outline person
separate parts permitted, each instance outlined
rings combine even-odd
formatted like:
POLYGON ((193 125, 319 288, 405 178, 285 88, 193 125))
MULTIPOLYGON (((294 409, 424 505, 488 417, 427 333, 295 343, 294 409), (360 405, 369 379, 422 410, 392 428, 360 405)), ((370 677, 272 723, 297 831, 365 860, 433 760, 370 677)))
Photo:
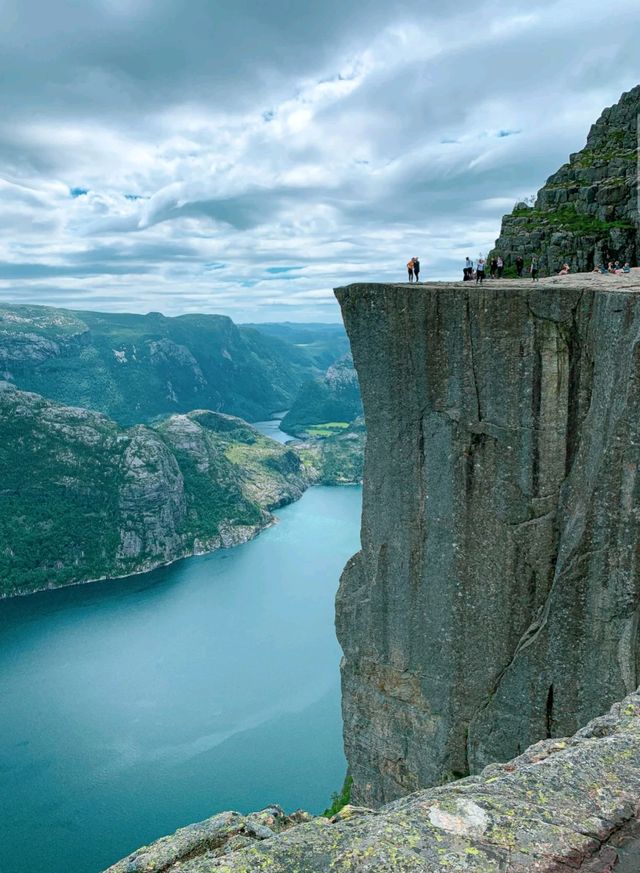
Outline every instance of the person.
POLYGON ((479 258, 476 269, 476 284, 482 284, 484 280, 485 276, 485 258, 479 258))
POLYGON ((414 262, 412 258, 407 264, 408 275, 408 279, 409 283, 413 283, 414 273, 414 262))
POLYGON ((503 271, 504 267, 504 262, 501 256, 498 256, 497 261, 497 274, 499 279, 502 278, 503 271))
POLYGON ((497 273, 498 265, 497 259, 495 257, 491 259, 490 266, 490 276, 491 278, 495 278, 497 273))
POLYGON ((522 278, 524 266, 524 260, 522 256, 518 255, 515 260, 516 270, 518 278, 522 278))
POLYGON ((413 270, 416 283, 420 282, 419 281, 420 266, 420 262, 418 257, 413 257, 413 270))
POLYGON ((538 267, 537 258, 533 258, 531 262, 530 269, 530 273, 533 281, 538 281, 538 267))
POLYGON ((559 272, 559 275, 568 275, 570 272, 570 267, 568 263, 564 263, 562 268, 559 272))
POLYGON ((622 272, 625 273, 629 273, 631 272, 631 268, 629 262, 625 262, 624 267, 623 265, 622 272))
POLYGON ((469 281, 472 277, 474 265, 472 260, 467 256, 465 260, 465 265, 463 269, 463 281, 469 281))

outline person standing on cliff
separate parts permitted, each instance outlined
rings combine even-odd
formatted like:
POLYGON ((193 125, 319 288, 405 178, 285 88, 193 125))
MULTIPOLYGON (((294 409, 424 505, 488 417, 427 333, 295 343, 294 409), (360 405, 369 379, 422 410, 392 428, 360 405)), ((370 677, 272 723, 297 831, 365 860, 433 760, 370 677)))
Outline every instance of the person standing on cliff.
POLYGON ((537 258, 533 258, 531 262, 530 268, 530 272, 532 280, 535 281, 539 280, 538 277, 538 267, 537 258))
POLYGON ((491 259, 490 266, 490 276, 492 279, 496 277, 496 275, 498 267, 498 262, 496 258, 495 257, 491 259))
POLYGON ((465 261, 465 265, 463 269, 463 281, 469 281, 472 277, 474 265, 472 260, 467 256, 465 261))
POLYGON ((497 275, 499 279, 501 279, 503 274, 504 264, 503 258, 500 256, 498 256, 497 261, 497 275))
POLYGON ((414 273, 414 260, 413 258, 407 263, 408 279, 409 283, 413 283, 414 273))
POLYGON ((476 271, 476 284, 483 284, 485 276, 485 265, 486 263, 484 258, 480 258, 477 262, 476 271))
POLYGON ((515 263, 517 275, 518 278, 522 278, 524 266, 524 260, 522 256, 518 255, 515 260, 515 263))
POLYGON ((420 282, 419 281, 420 267, 420 262, 418 257, 413 257, 413 271, 416 283, 420 282))

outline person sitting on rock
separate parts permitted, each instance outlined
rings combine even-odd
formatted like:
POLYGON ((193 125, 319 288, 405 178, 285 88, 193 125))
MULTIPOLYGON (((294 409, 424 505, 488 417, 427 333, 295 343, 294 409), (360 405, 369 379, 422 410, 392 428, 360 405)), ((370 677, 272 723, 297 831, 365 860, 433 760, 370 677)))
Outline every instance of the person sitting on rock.
POLYGON ((559 272, 559 275, 568 275, 570 272, 570 267, 568 263, 564 263, 562 268, 559 272))
POLYGON ((615 274, 615 268, 613 262, 609 261, 607 271, 611 274, 615 274))
POLYGON ((408 279, 409 283, 413 283, 414 273, 414 262, 413 258, 407 263, 408 279))
POLYGON ((413 270, 416 283, 420 282, 419 281, 420 266, 420 262, 418 257, 413 257, 413 270))
POLYGON ((626 262, 623 267, 622 270, 623 273, 629 273, 631 272, 631 268, 629 262, 626 262))

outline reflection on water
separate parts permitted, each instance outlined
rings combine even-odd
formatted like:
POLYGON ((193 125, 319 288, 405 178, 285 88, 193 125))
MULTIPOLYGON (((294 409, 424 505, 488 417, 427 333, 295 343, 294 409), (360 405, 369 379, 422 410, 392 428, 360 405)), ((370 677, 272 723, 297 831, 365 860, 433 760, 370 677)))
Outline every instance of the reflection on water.
POLYGON ((344 778, 339 699, 339 652, 333 627, 333 602, 342 566, 359 546, 360 488, 316 488, 309 490, 299 502, 278 512, 280 523, 242 547, 178 563, 141 576, 49 592, 0 603, 0 771, 1 873, 95 873, 135 848, 182 825, 229 807, 248 811, 276 801, 290 810, 300 807, 319 812, 344 778))

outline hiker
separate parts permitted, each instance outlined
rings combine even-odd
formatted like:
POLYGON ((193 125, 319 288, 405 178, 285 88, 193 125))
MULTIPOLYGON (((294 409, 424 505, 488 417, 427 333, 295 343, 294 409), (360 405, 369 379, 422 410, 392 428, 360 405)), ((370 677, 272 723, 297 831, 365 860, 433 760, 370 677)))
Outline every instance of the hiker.
POLYGON ((485 276, 485 263, 486 263, 484 258, 479 258, 476 269, 476 284, 482 284, 484 280, 485 276))
POLYGON ((472 260, 467 256, 465 262, 465 266, 463 269, 463 281, 467 281, 472 279, 474 265, 472 260))
POLYGON ((629 262, 625 262, 625 263, 622 269, 622 272, 626 274, 631 272, 631 268, 629 262))
POLYGON ((568 263, 564 263, 562 268, 559 272, 559 275, 568 275, 570 272, 570 267, 568 263))
POLYGON ((530 271, 531 277, 533 281, 538 281, 538 266, 537 259, 533 257, 530 267, 530 271))
POLYGON ((524 266, 524 260, 522 256, 518 255, 515 260, 515 263, 517 275, 518 278, 522 278, 524 266))
POLYGON ((416 283, 420 282, 419 281, 420 266, 420 262, 418 257, 413 257, 413 270, 415 278, 416 283))
POLYGON ((504 262, 501 256, 498 256, 497 261, 497 275, 499 279, 502 278, 503 271, 504 267, 504 262))
POLYGON ((497 273, 498 265, 497 259, 495 257, 491 259, 490 266, 490 276, 491 278, 495 278, 497 273))
POLYGON ((409 283, 413 283, 414 273, 414 262, 413 257, 407 264, 408 275, 408 279, 409 283))

